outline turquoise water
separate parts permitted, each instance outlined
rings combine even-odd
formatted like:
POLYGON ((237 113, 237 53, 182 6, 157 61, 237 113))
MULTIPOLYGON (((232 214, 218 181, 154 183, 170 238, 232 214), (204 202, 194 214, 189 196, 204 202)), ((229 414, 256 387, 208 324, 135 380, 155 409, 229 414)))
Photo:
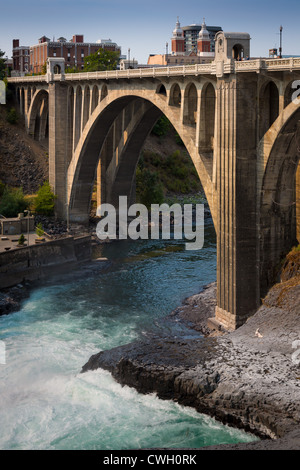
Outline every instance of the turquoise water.
POLYGON ((130 342, 158 324, 157 321, 178 306, 185 297, 199 291, 203 285, 215 280, 215 237, 212 225, 207 223, 205 230, 205 247, 198 251, 185 251, 183 241, 126 241, 104 246, 101 254, 113 261, 110 269, 103 273, 83 271, 74 278, 71 273, 63 279, 48 283, 34 289, 20 311, 0 318, 0 340, 4 341, 6 349, 6 364, 0 364, 0 412, 1 416, 0 449, 104 449, 109 450, 160 447, 199 447, 220 443, 243 442, 254 440, 253 436, 223 425, 208 417, 173 402, 160 400, 154 394, 142 395, 127 386, 123 387, 116 383, 108 372, 100 370, 80 374, 81 367, 85 364, 91 355, 99 351, 130 342))

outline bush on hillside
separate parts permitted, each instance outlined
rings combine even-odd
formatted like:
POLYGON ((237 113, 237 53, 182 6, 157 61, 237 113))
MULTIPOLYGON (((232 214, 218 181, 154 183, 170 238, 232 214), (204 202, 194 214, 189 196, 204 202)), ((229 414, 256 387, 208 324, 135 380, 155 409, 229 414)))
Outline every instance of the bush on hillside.
POLYGON ((168 132, 170 128, 170 123, 166 116, 162 116, 162 117, 158 119, 158 120, 152 129, 151 133, 155 135, 160 137, 166 135, 168 132))
POLYGON ((18 116, 15 108, 10 108, 10 109, 7 114, 6 119, 9 124, 16 124, 18 120, 18 116))
POLYGON ((34 205, 34 209, 36 213, 41 215, 50 216, 54 215, 54 213, 55 201, 56 197, 53 192, 48 181, 45 181, 43 185, 39 187, 39 189, 35 201, 34 205))
POLYGON ((26 209, 28 208, 28 203, 25 199, 22 188, 9 188, 5 186, 1 197, 0 204, 0 214, 6 217, 17 217, 18 213, 22 213, 26 209))
POLYGON ((138 202, 143 204, 149 209, 152 204, 161 204, 164 198, 163 189, 161 184, 156 173, 148 169, 138 167, 136 173, 136 194, 138 202))

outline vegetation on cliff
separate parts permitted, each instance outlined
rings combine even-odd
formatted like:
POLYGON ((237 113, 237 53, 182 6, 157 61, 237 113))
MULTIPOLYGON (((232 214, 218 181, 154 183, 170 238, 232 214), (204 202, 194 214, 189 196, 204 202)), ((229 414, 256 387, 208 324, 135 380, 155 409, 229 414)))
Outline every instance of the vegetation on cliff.
POLYGON ((164 115, 157 122, 153 128, 151 133, 146 141, 137 167, 136 176, 137 185, 136 190, 137 201, 147 204, 156 203, 172 199, 177 195, 200 195, 203 200, 204 194, 197 172, 191 159, 176 131, 164 115), (145 191, 147 196, 145 202, 145 191))

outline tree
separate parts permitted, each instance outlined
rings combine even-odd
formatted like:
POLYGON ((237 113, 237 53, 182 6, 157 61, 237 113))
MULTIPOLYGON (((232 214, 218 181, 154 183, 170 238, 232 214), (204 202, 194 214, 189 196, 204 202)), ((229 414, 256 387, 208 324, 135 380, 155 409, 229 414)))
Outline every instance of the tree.
POLYGON ((28 205, 27 201, 25 200, 22 188, 8 188, 6 185, 1 196, 0 207, 0 214, 6 217, 16 217, 20 213, 27 209, 28 205))
POLYGON ((7 113, 7 114, 6 118, 8 123, 12 124, 16 124, 18 120, 18 116, 15 108, 12 107, 7 113))
POLYGON ((25 241, 25 239, 24 234, 21 234, 18 240, 18 245, 19 245, 23 246, 25 241))
POLYGON ((156 123, 152 129, 151 133, 157 136, 161 137, 167 134, 170 128, 170 123, 166 116, 161 116, 156 123))
POLYGON ((143 204, 149 209, 151 206, 151 204, 161 204, 164 198, 162 185, 159 181, 157 174, 146 168, 141 169, 138 165, 136 173, 136 191, 138 203, 139 202, 143 204))
POLYGON ((115 70, 117 66, 119 58, 119 51, 111 51, 101 48, 96 52, 84 58, 84 67, 83 72, 101 71, 110 70, 115 70))
POLYGON ((35 202, 35 211, 38 215, 39 214, 47 216, 50 216, 54 214, 54 209, 56 196, 54 194, 48 181, 45 181, 41 187, 40 185, 35 202))
POLYGON ((38 223, 36 227, 36 233, 38 237, 42 237, 44 235, 44 231, 43 227, 41 223, 38 223))
POLYGON ((5 72, 6 66, 5 61, 6 63, 6 59, 3 58, 4 54, 5 56, 5 52, 3 52, 0 48, 0 80, 3 80, 5 76, 5 72))

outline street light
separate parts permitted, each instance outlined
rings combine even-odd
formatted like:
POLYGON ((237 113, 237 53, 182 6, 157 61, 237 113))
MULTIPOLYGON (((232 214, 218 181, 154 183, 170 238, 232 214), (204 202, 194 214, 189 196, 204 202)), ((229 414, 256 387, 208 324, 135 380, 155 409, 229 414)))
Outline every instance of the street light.
POLYGON ((279 58, 282 58, 282 32, 283 28, 281 24, 280 29, 280 41, 279 54, 279 58))
POLYGON ((28 210, 23 211, 26 213, 27 213, 27 246, 29 246, 29 219, 30 211, 28 210))
POLYGON ((65 205, 67 208, 67 231, 69 234, 69 203, 65 203, 65 205))

